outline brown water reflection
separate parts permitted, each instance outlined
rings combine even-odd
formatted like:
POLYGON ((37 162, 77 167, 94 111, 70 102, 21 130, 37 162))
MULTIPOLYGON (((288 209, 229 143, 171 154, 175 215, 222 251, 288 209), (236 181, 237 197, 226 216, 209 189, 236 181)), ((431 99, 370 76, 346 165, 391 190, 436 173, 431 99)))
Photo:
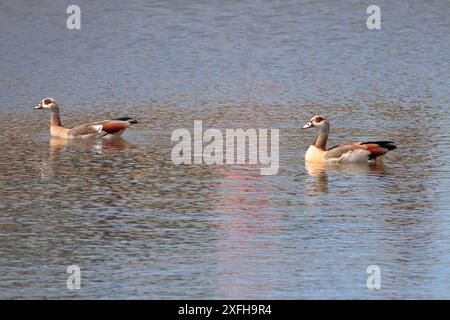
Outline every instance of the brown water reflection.
POLYGON ((218 286, 215 294, 228 298, 237 297, 248 297, 257 296, 253 292, 265 292, 271 288, 266 283, 265 279, 270 278, 273 272, 278 272, 277 268, 271 269, 263 268, 257 272, 251 272, 252 268, 259 265, 258 269, 270 263, 274 258, 270 253, 276 245, 276 240, 270 240, 272 236, 279 235, 279 218, 271 198, 275 188, 259 174, 259 169, 245 168, 238 170, 231 168, 224 167, 217 170, 222 176, 221 182, 217 187, 218 198, 214 209, 211 213, 214 217, 215 227, 221 236, 217 243, 217 264, 224 274, 218 279, 218 286), (266 241, 261 241, 262 234, 267 239, 266 241))

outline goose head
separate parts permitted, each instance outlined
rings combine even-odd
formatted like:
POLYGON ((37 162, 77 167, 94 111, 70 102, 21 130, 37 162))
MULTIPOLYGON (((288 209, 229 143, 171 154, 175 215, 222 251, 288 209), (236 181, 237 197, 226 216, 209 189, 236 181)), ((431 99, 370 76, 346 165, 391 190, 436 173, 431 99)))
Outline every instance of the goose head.
POLYGON ((317 127, 322 128, 326 126, 329 126, 329 121, 324 116, 320 115, 316 115, 310 119, 310 121, 303 126, 302 129, 307 129, 317 127))
POLYGON ((38 109, 51 109, 57 106, 57 103, 55 99, 47 97, 49 98, 43 98, 41 102, 33 107, 33 108, 37 110, 38 109))

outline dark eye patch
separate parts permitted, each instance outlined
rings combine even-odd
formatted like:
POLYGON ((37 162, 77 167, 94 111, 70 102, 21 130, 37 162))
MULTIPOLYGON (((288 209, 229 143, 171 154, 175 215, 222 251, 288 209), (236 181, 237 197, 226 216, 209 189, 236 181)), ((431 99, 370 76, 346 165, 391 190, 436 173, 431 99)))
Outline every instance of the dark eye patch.
POLYGON ((44 104, 48 105, 46 104, 51 104, 52 102, 52 100, 50 99, 45 99, 44 102, 44 104))
POLYGON ((320 117, 316 117, 315 120, 314 118, 315 122, 321 122, 325 119, 323 118, 319 116, 320 117))

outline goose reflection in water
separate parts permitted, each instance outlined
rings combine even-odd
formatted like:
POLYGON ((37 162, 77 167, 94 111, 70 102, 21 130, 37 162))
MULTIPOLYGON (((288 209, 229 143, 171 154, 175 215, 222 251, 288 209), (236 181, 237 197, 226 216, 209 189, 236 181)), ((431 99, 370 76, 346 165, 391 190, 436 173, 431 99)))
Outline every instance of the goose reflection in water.
POLYGON ((357 176, 361 176, 375 174, 386 174, 386 167, 383 162, 379 161, 369 165, 362 163, 347 163, 343 164, 333 163, 318 163, 305 161, 305 169, 310 176, 314 178, 314 183, 306 185, 310 194, 324 193, 328 192, 328 188, 329 176, 340 175, 357 176))
POLYGON ((59 151, 63 146, 67 146, 81 152, 94 151, 97 153, 105 153, 115 151, 120 151, 128 149, 128 144, 123 138, 119 137, 108 138, 100 139, 64 139, 55 137, 51 137, 49 145, 50 145, 50 156, 55 153, 59 152, 59 151))
POLYGON ((61 172, 69 170, 75 162, 83 163, 87 160, 87 165, 94 157, 105 156, 110 157, 117 153, 118 154, 129 149, 128 143, 122 137, 117 137, 102 139, 64 139, 55 137, 51 137, 49 144, 49 155, 48 160, 43 159, 41 170, 41 179, 44 180, 51 179, 61 172))

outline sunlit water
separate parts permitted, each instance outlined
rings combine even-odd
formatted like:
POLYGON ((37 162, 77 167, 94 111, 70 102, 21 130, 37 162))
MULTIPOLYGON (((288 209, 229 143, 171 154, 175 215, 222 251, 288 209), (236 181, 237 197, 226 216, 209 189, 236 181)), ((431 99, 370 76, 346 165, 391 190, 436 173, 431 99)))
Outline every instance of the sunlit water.
POLYGON ((82 30, 65 29, 67 1, 2 1, 0 5, 0 73, 0 124, 2 140, 0 166, 0 298, 144 298, 148 299, 167 298, 450 298, 449 112, 450 3, 446 1, 378 1, 382 14, 382 30, 366 29, 366 5, 359 1, 220 2, 186 1, 115 1, 101 2, 79 1, 82 12, 82 30), (193 129, 193 120, 202 120, 204 128, 280 128, 280 170, 276 176, 261 176, 258 166, 173 165, 170 158, 172 130, 179 128, 193 129), (387 155, 384 166, 305 167, 304 152, 315 136, 312 132, 303 132, 299 129, 312 115, 321 113, 331 118, 331 144, 354 140, 394 140, 399 148, 387 155), (138 118, 139 124, 126 131, 123 141, 69 142, 49 138, 49 114, 30 107, 46 95, 59 100, 64 124, 68 126, 85 121, 128 115, 138 118), (66 267, 77 263, 82 271, 81 291, 66 289, 66 267), (378 265, 381 269, 381 290, 367 290, 367 266, 378 265))

